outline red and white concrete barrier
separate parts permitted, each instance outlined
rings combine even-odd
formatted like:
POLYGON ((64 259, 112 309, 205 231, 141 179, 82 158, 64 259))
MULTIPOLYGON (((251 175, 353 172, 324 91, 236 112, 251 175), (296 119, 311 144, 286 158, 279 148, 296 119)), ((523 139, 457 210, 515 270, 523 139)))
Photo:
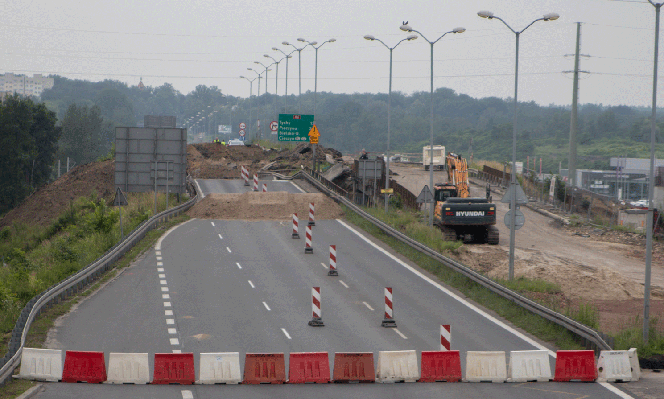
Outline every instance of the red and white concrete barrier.
POLYGON ((305 254, 313 254, 312 241, 311 230, 311 226, 307 224, 305 231, 305 254))
POLYGON ((318 326, 324 326, 321 315, 322 315, 321 310, 321 298, 320 287, 312 287, 312 320, 309 321, 308 325, 317 327, 318 326))
POLYGON ((258 178, 257 174, 254 174, 253 177, 253 191, 258 191, 258 178))
POLYGON ((392 287, 385 287, 384 292, 385 305, 385 309, 384 318, 381 324, 382 327, 394 328, 398 327, 396 323, 393 316, 393 302, 392 287))
POLYGON ((336 266, 336 245, 330 245, 329 266, 329 270, 328 275, 331 276, 338 276, 338 272, 336 266))
POLYGON ((440 351, 450 351, 451 349, 451 326, 449 325, 441 325, 440 328, 440 351))
POLYGON ((292 238, 294 239, 298 239, 300 238, 299 233, 299 229, 298 222, 299 224, 298 218, 296 213, 293 213, 293 217, 292 215, 293 221, 293 225, 292 238))
POLYGON ((314 213, 314 204, 313 202, 309 204, 309 218, 308 225, 311 226, 315 226, 314 213))

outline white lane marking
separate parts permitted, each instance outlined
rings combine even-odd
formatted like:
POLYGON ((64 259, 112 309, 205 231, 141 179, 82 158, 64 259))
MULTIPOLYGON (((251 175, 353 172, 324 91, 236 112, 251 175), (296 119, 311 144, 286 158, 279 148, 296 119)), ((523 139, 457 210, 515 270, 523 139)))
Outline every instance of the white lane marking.
POLYGON ((166 279, 165 274, 159 274, 159 278, 164 279, 165 277, 166 279))
POLYGON ((163 266, 163 262, 157 262, 157 266, 163 266))
POLYGON ((552 351, 539 343, 500 321, 477 307, 467 302, 437 282, 426 276, 422 273, 396 257, 370 240, 362 234, 341 220, 337 219, 338 222, 376 249, 416 275, 456 300, 490 321, 535 347, 542 350, 546 350, 549 354, 551 356, 555 358, 556 354, 552 351))
POLYGON ((266 302, 262 302, 266 309, 269 311, 271 310, 270 308, 266 302))
POLYGON ((157 271, 160 272, 164 272, 164 268, 157 268, 157 271))
POLYGON ((193 393, 191 391, 187 390, 183 390, 181 391, 182 397, 182 399, 194 399, 193 393))
POLYGON ((165 310, 165 316, 173 316, 173 310, 165 310))
POLYGON ((367 302, 363 302, 363 303, 369 310, 374 311, 374 307, 373 309, 367 302))
POLYGON ((168 292, 169 290, 169 288, 167 287, 161 287, 161 291, 164 292, 168 292))
POLYGON ((599 384, 608 390, 615 394, 624 399, 634 399, 633 397, 626 393, 613 386, 609 383, 605 382, 600 382, 599 384))
POLYGON ((237 261, 236 263, 237 267, 240 269, 242 269, 242 267, 237 261))
POLYGON ((227 250, 230 254, 231 253, 231 249, 228 247, 227 246, 227 250))
POLYGON ((167 285, 167 281, 165 280, 160 280, 160 284, 163 285, 167 285))
POLYGON ((215 225, 214 222, 211 222, 211 224, 214 228, 215 225))
POLYGON ((179 341, 178 338, 170 338, 169 340, 171 345, 179 345, 179 341))
POLYGON ((292 339, 291 337, 285 328, 281 328, 282 331, 288 339, 292 339))
POLYGON ((222 239, 223 239, 222 235, 220 234, 218 234, 219 238, 222 239))
POLYGON ((291 184, 295 187, 302 193, 306 193, 306 191, 305 191, 296 184, 294 182, 290 181, 291 184))
POLYGON ((155 252, 156 256, 161 256, 161 251, 158 250, 155 252))
MULTIPOLYGON (((178 225, 174 226, 161 236, 158 240, 155 246, 155 250, 157 251, 161 251, 161 249, 162 241, 173 231, 177 228, 181 226, 194 220, 198 220, 195 218, 193 218, 189 220, 182 223, 178 225)), ((157 254, 160 255, 160 252, 157 254)))
POLYGON ((340 280, 339 279, 340 284, 342 284, 345 288, 349 288, 349 287, 344 281, 340 280))
POLYGON ((404 339, 409 339, 406 336, 397 329, 394 329, 395 333, 396 333, 402 337, 404 339))
POLYGON ((201 189, 199 184, 198 181, 199 180, 194 180, 196 185, 198 189, 198 194, 200 194, 201 198, 201 199, 205 197, 205 195, 201 189))
POLYGON ((162 299, 170 299, 170 295, 168 294, 162 294, 162 299))
POLYGON ((175 328, 168 328, 168 333, 171 334, 176 334, 177 332, 175 328))
POLYGON ((162 261, 162 257, 161 256, 157 256, 156 259, 158 261, 162 261))
POLYGON ((328 266, 321 262, 322 267, 326 269, 328 269, 328 266))
POLYGON ((172 350, 172 353, 177 354, 183 353, 180 351, 182 350, 176 349, 178 350, 172 350))
POLYGON ((175 324, 175 320, 173 319, 166 319, 166 324, 169 325, 173 325, 175 324))
POLYGON ((251 280, 248 280, 249 285, 253 288, 255 288, 255 287, 251 280))
POLYGON ((172 306, 171 302, 164 302, 164 307, 170 307, 172 306))

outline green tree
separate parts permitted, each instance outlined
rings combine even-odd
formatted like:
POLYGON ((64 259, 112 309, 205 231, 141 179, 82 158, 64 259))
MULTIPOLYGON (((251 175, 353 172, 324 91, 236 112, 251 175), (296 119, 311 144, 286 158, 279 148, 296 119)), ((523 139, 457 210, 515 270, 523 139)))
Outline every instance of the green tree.
POLYGON ((71 104, 65 114, 62 124, 62 136, 59 150, 62 157, 70 157, 78 164, 83 164, 91 162, 100 156, 106 154, 110 148, 109 138, 105 136, 104 122, 99 106, 90 107, 71 104))

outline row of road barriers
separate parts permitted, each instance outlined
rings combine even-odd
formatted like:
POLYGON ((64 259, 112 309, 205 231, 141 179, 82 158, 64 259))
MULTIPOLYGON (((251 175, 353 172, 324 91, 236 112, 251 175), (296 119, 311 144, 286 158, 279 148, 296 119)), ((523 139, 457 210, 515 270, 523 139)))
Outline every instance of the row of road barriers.
POLYGON ((200 378, 196 379, 193 353, 155 353, 153 373, 149 370, 148 353, 110 353, 107 372, 104 352, 66 351, 63 365, 63 350, 23 348, 20 373, 14 378, 53 382, 127 384, 264 384, 335 383, 456 382, 568 382, 572 381, 591 382, 622 382, 637 381, 641 375, 635 348, 628 351, 602 351, 596 360, 592 350, 565 350, 557 352, 554 376, 551 371, 548 350, 511 351, 508 364, 505 351, 467 351, 466 356, 466 376, 462 379, 460 351, 421 351, 421 373, 416 350, 380 351, 374 368, 374 352, 334 353, 334 366, 331 372, 328 352, 309 352, 289 353, 289 379, 286 379, 285 353, 249 353, 245 355, 244 372, 241 376, 240 352, 200 353, 200 378))

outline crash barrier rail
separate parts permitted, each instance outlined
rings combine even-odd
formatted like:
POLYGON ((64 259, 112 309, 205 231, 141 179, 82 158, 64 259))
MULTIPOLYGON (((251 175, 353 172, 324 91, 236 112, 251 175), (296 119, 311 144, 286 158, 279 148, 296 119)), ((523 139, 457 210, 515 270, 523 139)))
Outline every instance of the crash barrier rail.
POLYGON ((12 331, 8 351, 0 361, 0 386, 4 384, 7 379, 11 377, 13 370, 19 365, 23 348, 31 325, 35 318, 46 308, 58 303, 77 293, 98 279, 107 271, 111 269, 113 264, 117 261, 126 253, 150 231, 156 228, 159 224, 186 211, 194 205, 198 198, 194 184, 188 178, 187 185, 189 192, 196 194, 186 202, 176 207, 164 211, 145 221, 135 229, 122 241, 117 244, 96 260, 73 275, 58 283, 32 298, 24 307, 12 331))
POLYGON ((573 320, 525 297, 499 284, 456 261, 446 257, 418 241, 414 240, 364 211, 350 201, 344 195, 339 195, 304 170, 292 177, 302 177, 334 200, 343 204, 390 236, 433 258, 504 298, 510 300, 523 308, 563 327, 580 338, 582 344, 596 351, 605 350, 611 350, 610 346, 597 331, 573 320))

